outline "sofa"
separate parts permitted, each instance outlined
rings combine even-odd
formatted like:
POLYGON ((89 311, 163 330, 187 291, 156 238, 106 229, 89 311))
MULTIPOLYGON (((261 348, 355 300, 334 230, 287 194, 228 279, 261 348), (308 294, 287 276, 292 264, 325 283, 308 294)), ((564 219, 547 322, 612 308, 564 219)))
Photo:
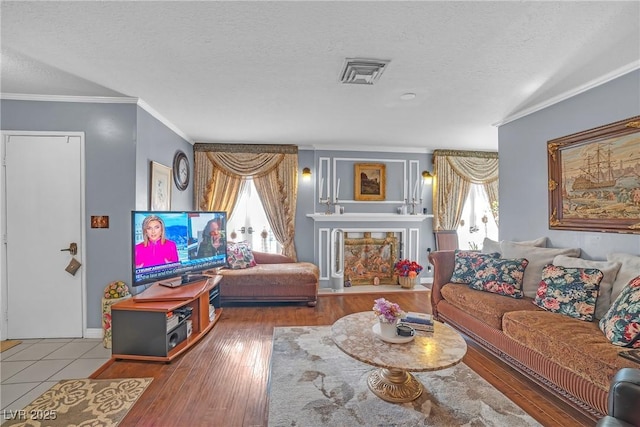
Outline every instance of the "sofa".
POLYGON ((243 248, 245 262, 238 268, 227 268, 217 271, 222 277, 220 284, 219 283, 221 303, 254 302, 305 302, 310 307, 315 307, 317 300, 319 281, 319 270, 316 265, 308 262, 295 262, 289 257, 283 255, 266 253, 255 251, 248 251, 243 248))
POLYGON ((596 427, 635 427, 640 426, 640 407, 638 404, 640 401, 640 369, 624 368, 617 372, 611 382, 610 389, 608 395, 608 415, 599 420, 596 427))
MULTIPOLYGON (((613 375, 622 368, 638 368, 639 364, 617 355, 626 348, 612 343, 599 327, 598 315, 607 314, 613 300, 619 297, 630 277, 640 274, 640 257, 626 254, 601 262, 602 269, 607 271, 594 311, 594 320, 587 321, 544 309, 534 304, 540 289, 529 289, 519 298, 485 289, 472 288, 481 281, 477 277, 487 273, 483 270, 467 271, 476 278, 469 283, 452 283, 452 279, 459 282, 457 275, 462 251, 433 251, 428 257, 434 268, 434 278, 430 295, 433 314, 435 318, 452 326, 497 356, 511 366, 554 393, 563 400, 596 421, 607 413, 607 395, 613 375)), ((527 280, 540 282, 550 260, 576 265, 590 265, 591 261, 580 259, 580 249, 542 249, 539 241, 526 242, 504 242, 496 249, 531 258, 531 262, 520 261, 524 278, 519 276, 523 290, 527 280)), ((501 263, 506 253, 492 253, 496 259, 492 263, 501 263)))

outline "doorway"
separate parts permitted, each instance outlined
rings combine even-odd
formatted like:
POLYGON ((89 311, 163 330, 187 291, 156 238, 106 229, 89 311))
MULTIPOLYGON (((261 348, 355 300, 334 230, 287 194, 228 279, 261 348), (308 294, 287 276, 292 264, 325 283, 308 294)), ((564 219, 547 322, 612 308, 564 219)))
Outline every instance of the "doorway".
POLYGON ((2 301, 3 318, 2 333, 3 339, 54 338, 82 337, 85 323, 85 288, 84 175, 84 133, 78 133, 5 131, 3 135, 4 183, 1 190, 5 216, 2 223, 4 242, 3 248, 2 301), (74 258, 82 265, 74 274, 64 270, 74 258), (74 256, 69 250, 74 244, 78 248, 74 256))

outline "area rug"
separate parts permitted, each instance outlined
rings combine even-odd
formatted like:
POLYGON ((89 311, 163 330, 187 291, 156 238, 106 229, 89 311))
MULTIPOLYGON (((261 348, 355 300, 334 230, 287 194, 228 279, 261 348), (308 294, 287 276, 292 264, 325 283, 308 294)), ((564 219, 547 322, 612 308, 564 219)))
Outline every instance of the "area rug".
POLYGON ((21 343, 23 341, 17 340, 3 340, 5 341, 0 341, 0 353, 5 351, 21 343))
POLYGON ((86 379, 63 380, 59 382, 22 410, 12 411, 4 411, 4 419, 8 419, 2 426, 56 427, 79 426, 117 426, 151 382, 153 378, 129 378, 125 379, 98 380, 86 379))
POLYGON ((468 426, 540 426, 537 422, 496 389, 465 365, 461 363, 453 367, 439 371, 414 374, 425 387, 425 391, 413 402, 400 404, 390 403, 379 399, 367 388, 367 376, 374 368, 350 357, 337 348, 332 341, 330 326, 314 327, 277 327, 274 332, 269 391, 269 426, 292 426, 305 427, 328 426, 468 426))

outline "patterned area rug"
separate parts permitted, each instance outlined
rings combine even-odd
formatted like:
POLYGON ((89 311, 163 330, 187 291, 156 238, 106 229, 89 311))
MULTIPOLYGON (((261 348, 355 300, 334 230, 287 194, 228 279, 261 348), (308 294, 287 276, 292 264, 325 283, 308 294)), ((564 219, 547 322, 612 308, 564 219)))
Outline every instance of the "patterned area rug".
POLYGON ((79 426, 117 426, 151 382, 153 378, 129 378, 127 379, 97 380, 86 379, 64 380, 59 382, 22 410, 5 412, 4 419, 9 419, 2 426, 56 427, 79 426))
POLYGON ((0 353, 13 347, 21 343, 23 341, 17 340, 3 340, 5 341, 0 341, 0 353))
POLYGON ((355 360, 338 349, 332 341, 330 326, 316 327, 289 327, 275 328, 274 333, 269 402, 268 426, 425 426, 540 426, 537 422, 482 378, 462 363, 444 370, 414 374, 426 388, 423 394, 413 402, 400 404, 389 403, 378 398, 368 388, 366 380, 373 367, 355 360))

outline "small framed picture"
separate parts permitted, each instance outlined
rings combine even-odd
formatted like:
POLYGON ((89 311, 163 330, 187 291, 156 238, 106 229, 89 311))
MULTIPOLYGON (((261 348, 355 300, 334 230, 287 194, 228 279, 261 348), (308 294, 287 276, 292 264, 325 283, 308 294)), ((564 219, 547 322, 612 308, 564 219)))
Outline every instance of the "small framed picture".
POLYGON ((172 173, 172 169, 159 163, 151 161, 150 193, 150 210, 159 211, 169 211, 171 208, 171 195, 172 173))
POLYGON ((355 165, 355 175, 354 180, 355 186, 354 199, 357 201, 384 201, 386 197, 386 164, 359 163, 355 165))

